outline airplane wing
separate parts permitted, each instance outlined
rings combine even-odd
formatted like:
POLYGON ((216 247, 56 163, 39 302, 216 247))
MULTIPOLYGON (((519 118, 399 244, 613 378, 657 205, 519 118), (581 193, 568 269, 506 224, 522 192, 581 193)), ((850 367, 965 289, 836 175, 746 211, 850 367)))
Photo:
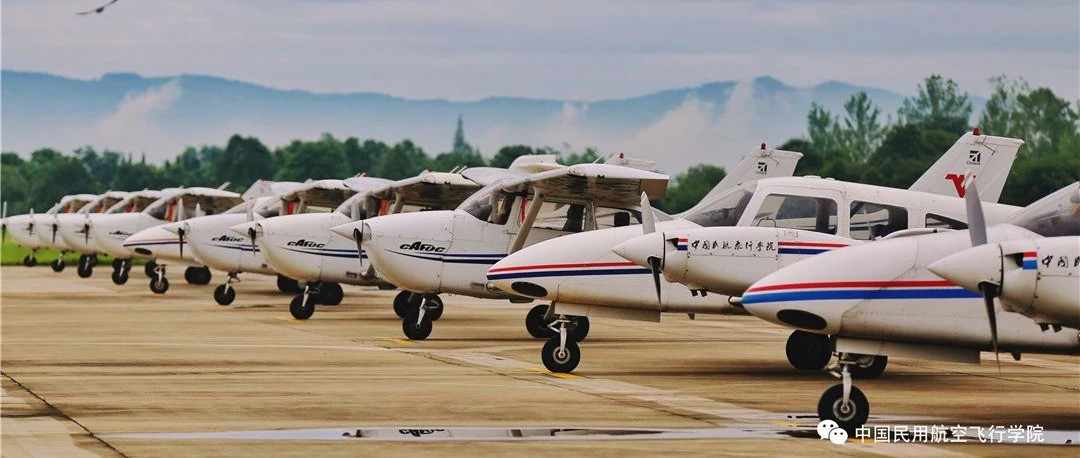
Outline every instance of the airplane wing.
POLYGON ((557 155, 527 155, 521 156, 515 159, 508 168, 510 171, 528 174, 532 173, 536 173, 549 170, 564 168, 565 166, 557 163, 557 155))
POLYGON ((482 186, 458 173, 438 172, 427 172, 417 176, 396 181, 385 188, 376 192, 382 193, 386 197, 393 196, 399 201, 407 201, 417 205, 429 206, 441 208, 454 208, 482 186))
POLYGON ((281 195, 281 201, 301 201, 309 207, 321 207, 333 209, 357 192, 346 184, 343 180, 331 179, 324 180, 315 180, 305 183, 300 187, 288 193, 281 195))
POLYGON ((521 178, 525 176, 525 173, 510 170, 496 167, 477 167, 466 169, 459 173, 463 176, 483 186, 486 186, 499 181, 503 180, 521 178))
POLYGON ((377 188, 383 188, 393 183, 393 181, 387 179, 363 176, 358 176, 345 179, 344 184, 358 193, 364 193, 377 188))
POLYGON ((652 200, 665 197, 669 176, 653 172, 615 165, 594 163, 592 164, 580 164, 530 175, 524 179, 508 182, 503 189, 511 189, 522 186, 529 186, 544 195, 546 199, 579 199, 586 198, 601 205, 637 205, 643 192, 652 200))

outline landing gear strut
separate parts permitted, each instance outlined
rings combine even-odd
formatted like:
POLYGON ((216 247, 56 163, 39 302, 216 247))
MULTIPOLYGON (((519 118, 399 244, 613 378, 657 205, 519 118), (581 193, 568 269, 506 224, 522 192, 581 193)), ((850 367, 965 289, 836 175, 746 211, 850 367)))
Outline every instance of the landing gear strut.
MULTIPOLYGON (((556 325, 557 318, 547 318, 547 313, 550 306, 543 304, 532 307, 526 316, 525 323, 526 329, 530 335, 536 338, 552 338, 558 335, 558 329, 556 325)), ((572 323, 569 333, 571 339, 576 342, 580 342, 587 337, 589 329, 589 322, 588 317, 582 316, 568 316, 564 317, 572 323)))
POLYGON ((230 285, 235 281, 239 281, 237 272, 229 272, 226 283, 216 287, 213 293, 213 298, 219 305, 226 306, 230 305, 235 300, 236 294, 235 289, 230 285))
POLYGON ((566 373, 572 372, 579 365, 581 354, 577 343, 587 335, 589 327, 588 318, 583 316, 570 316, 558 315, 548 328, 555 334, 543 346, 541 355, 544 366, 551 372, 566 373))
POLYGON ((850 367, 858 364, 858 360, 866 355, 855 355, 841 354, 838 362, 840 369, 838 376, 842 379, 841 383, 831 387, 824 392, 818 402, 818 414, 820 420, 833 420, 848 433, 849 437, 854 437, 857 428, 862 427, 866 422, 869 416, 869 403, 864 394, 852 384, 852 376, 850 367))
MULTIPOLYGON (((150 260, 144 266, 144 272, 146 276, 150 278, 154 278, 157 265, 156 261, 150 260)), ((130 263, 130 259, 128 262, 130 263)))
POLYGON ((55 259, 52 264, 51 262, 51 267, 54 272, 60 272, 64 270, 66 266, 65 262, 62 257, 55 259))
POLYGON ((314 313, 316 303, 320 295, 320 282, 308 282, 305 286, 302 293, 295 296, 290 303, 290 313, 295 319, 302 320, 309 319, 314 313))
POLYGON ((169 288, 169 283, 166 277, 166 266, 157 264, 155 262, 155 268, 154 275, 151 279, 149 286, 151 291, 156 294, 164 294, 169 288))
POLYGON ((441 317, 443 310, 443 301, 436 295, 423 295, 415 293, 411 293, 410 303, 418 300, 414 298, 419 297, 418 303, 416 307, 409 307, 407 312, 403 318, 402 327, 404 333, 410 340, 424 340, 431 334, 433 326, 432 323, 441 317))

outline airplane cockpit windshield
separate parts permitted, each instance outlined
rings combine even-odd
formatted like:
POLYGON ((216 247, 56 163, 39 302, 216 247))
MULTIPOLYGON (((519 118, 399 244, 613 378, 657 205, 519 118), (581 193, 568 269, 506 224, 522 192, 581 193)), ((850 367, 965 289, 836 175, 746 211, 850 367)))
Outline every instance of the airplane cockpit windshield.
POLYGON ((709 201, 699 204, 689 211, 682 215, 682 218, 695 223, 703 227, 735 226, 741 217, 754 193, 757 184, 752 182, 741 185, 715 197, 709 201))
MULTIPOLYGON (((278 216, 281 208, 280 201, 276 196, 269 196, 257 198, 254 204, 253 213, 261 216, 267 218, 278 216)), ((229 214, 246 213, 249 204, 245 202, 232 207, 223 213, 229 214)))
POLYGON ((1080 182, 1075 182, 1039 200, 1020 211, 1010 218, 1009 223, 1014 225, 1019 226, 1046 237, 1067 236, 1075 236, 1080 235, 1080 182))
MULTIPOLYGON (((500 193, 500 182, 489 185, 473 194, 460 204, 457 209, 465 212, 482 221, 488 221, 491 216, 496 205, 500 203, 498 200, 499 196, 507 196, 503 193, 500 193)), ((513 196, 508 196, 512 199, 513 196)))
POLYGON ((133 195, 119 201, 104 211, 107 214, 117 213, 140 212, 147 206, 158 200, 161 196, 145 195, 133 195))

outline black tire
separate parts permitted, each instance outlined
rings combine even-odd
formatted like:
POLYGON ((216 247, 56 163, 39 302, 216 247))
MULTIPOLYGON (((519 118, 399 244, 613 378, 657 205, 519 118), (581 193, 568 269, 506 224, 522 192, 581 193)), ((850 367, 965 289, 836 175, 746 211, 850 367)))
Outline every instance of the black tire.
POLYGON ((93 265, 90 260, 90 257, 84 255, 80 257, 79 262, 77 268, 77 273, 80 278, 88 278, 92 275, 93 271, 93 265))
POLYGON ((439 296, 433 295, 427 297, 427 309, 425 313, 425 319, 432 321, 438 321, 443 314, 444 309, 443 302, 439 296))
POLYGON ((866 423, 869 416, 869 402, 859 388, 852 386, 847 411, 842 408, 843 384, 836 384, 825 391, 819 400, 818 407, 819 420, 833 420, 848 433, 849 437, 855 437, 855 431, 866 423))
POLYGON ((525 320, 525 325, 526 329, 531 336, 535 338, 550 338, 557 334, 548 327, 553 320, 543 320, 550 305, 544 304, 533 306, 527 314, 525 320))
POLYGON ((123 285, 128 281, 129 277, 129 272, 126 270, 120 269, 122 270, 114 270, 111 277, 114 284, 119 285, 123 285))
POLYGON ((111 263, 114 270, 116 270, 120 269, 124 267, 124 259, 114 258, 111 263))
POLYGON ((412 300, 413 293, 406 291, 400 291, 395 297, 393 303, 393 308, 396 315, 401 318, 405 318, 411 309, 415 309, 418 305, 418 303, 412 300))
POLYGON ((279 274, 277 277, 277 287, 280 292, 296 294, 302 291, 297 281, 279 274))
POLYGON ((51 265, 51 269, 55 272, 61 272, 66 268, 66 264, 62 258, 57 258, 51 265))
POLYGON ((590 322, 588 316, 570 316, 569 318, 574 324, 572 329, 568 330, 568 338, 576 342, 581 342, 587 337, 590 327, 590 322))
POLYGON ((23 265, 26 267, 34 267, 37 263, 36 257, 32 255, 26 255, 23 260, 23 265))
POLYGON ((340 284, 332 282, 324 282, 320 284, 319 293, 319 303, 324 305, 335 306, 340 304, 343 299, 343 291, 340 284))
POLYGON ((559 352, 559 341, 558 337, 553 337, 546 342, 543 347, 541 357, 544 365, 549 371, 559 373, 570 373, 577 367, 580 361, 580 350, 576 342, 569 339, 566 341, 565 352, 559 352))
POLYGON ((163 277, 159 280, 153 277, 150 281, 150 289, 153 293, 158 294, 162 294, 166 293, 169 288, 169 280, 165 277, 163 277))
POLYGON ((216 287, 213 293, 214 300, 220 305, 224 306, 228 306, 235 300, 236 294, 235 289, 224 284, 216 287))
POLYGON ((157 265, 156 261, 151 260, 144 265, 144 272, 147 277, 151 278, 155 278, 155 272, 157 265))
POLYGON ((185 279, 188 284, 199 285, 204 285, 209 284, 212 279, 212 275, 208 267, 198 267, 192 266, 186 268, 184 274, 185 279))
POLYGON ((832 348, 827 335, 818 334, 795 330, 788 338, 786 346, 786 353, 789 363, 798 370, 823 370, 832 358, 832 348))
POLYGON ((299 294, 294 297, 290 303, 290 312, 293 317, 299 320, 307 320, 313 315, 315 308, 314 298, 309 298, 305 301, 305 294, 299 294))
POLYGON ((419 308, 409 312, 402 322, 402 327, 404 335, 411 340, 424 340, 432 333, 432 320, 425 315, 424 320, 418 320, 418 316, 419 308))
POLYGON ((884 371, 887 365, 888 356, 882 355, 875 355, 871 364, 865 367, 856 364, 849 367, 849 369, 853 378, 860 379, 873 379, 879 377, 884 371))
POLYGON ((99 260, 96 255, 86 255, 88 258, 90 267, 92 268, 97 266, 99 264, 99 260))

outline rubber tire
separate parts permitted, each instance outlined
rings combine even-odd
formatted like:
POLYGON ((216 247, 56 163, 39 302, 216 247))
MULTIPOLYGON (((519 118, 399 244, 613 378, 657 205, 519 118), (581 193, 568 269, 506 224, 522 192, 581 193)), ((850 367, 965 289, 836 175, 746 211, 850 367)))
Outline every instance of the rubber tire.
POLYGON ((123 285, 128 281, 129 277, 129 272, 126 270, 114 270, 111 277, 114 284, 119 285, 123 285))
POLYGON ((23 260, 23 265, 26 267, 34 267, 37 263, 36 257, 34 257, 31 255, 26 255, 23 260))
POLYGON ((155 279, 150 279, 150 289, 153 293, 158 294, 164 294, 168 291, 169 287, 169 280, 165 277, 161 277, 160 282, 155 279))
POLYGON ((870 366, 864 367, 857 365, 852 365, 849 369, 853 378, 860 379, 873 379, 879 377, 885 371, 888 360, 887 356, 883 355, 874 355, 874 361, 870 366))
POLYGON ((306 304, 304 302, 305 294, 299 294, 294 297, 290 303, 290 313, 295 319, 302 320, 307 320, 312 316, 315 310, 315 304, 314 297, 311 297, 306 304))
POLYGON ((95 267, 99 264, 99 260, 96 255, 86 255, 90 261, 89 265, 90 265, 91 268, 95 267))
POLYGON ((814 370, 822 370, 827 366, 832 357, 832 351, 828 336, 797 330, 791 333, 786 344, 786 353, 788 361, 794 368, 805 371, 814 370))
POLYGON ((120 269, 124 267, 124 262, 122 259, 118 258, 114 258, 112 261, 112 266, 114 270, 120 269))
POLYGON ((550 305, 546 304, 540 304, 531 308, 527 314, 525 320, 525 326, 528 333, 535 338, 551 338, 557 334, 548 327, 552 321, 545 321, 544 318, 550 305))
POLYGON ((155 274, 155 270, 157 266, 157 264, 155 261, 151 260, 144 265, 144 272, 146 276, 150 278, 154 278, 155 274))
POLYGON ((297 281, 279 274, 277 277, 277 287, 280 292, 286 293, 290 293, 294 294, 302 292, 302 289, 299 285, 297 281))
POLYGON ((587 337, 590 327, 590 323, 587 316, 570 316, 569 319, 571 319, 576 325, 573 330, 568 331, 568 340, 572 340, 576 342, 581 342, 587 337))
POLYGON ((402 329, 405 336, 411 340, 423 340, 430 336, 433 328, 431 319, 426 314, 424 318, 418 325, 418 309, 410 311, 402 321, 402 329))
POLYGON ((580 350, 576 342, 568 338, 566 344, 566 354, 560 358, 557 354, 559 343, 558 337, 553 337, 546 342, 542 349, 541 358, 544 365, 549 371, 557 373, 570 373, 577 367, 580 361, 580 350))
POLYGON ((88 278, 92 275, 93 271, 93 265, 91 262, 89 257, 81 257, 77 266, 77 273, 80 278, 88 278))
POLYGON ((439 296, 433 296, 428 296, 429 307, 425 313, 425 319, 427 319, 434 322, 439 320, 443 314, 444 308, 443 302, 439 296), (433 302, 436 306, 432 307, 429 305, 433 302))
POLYGON ((411 301, 411 298, 413 293, 409 291, 400 291, 395 297, 393 303, 393 308, 396 315, 401 318, 405 318, 408 314, 410 309, 415 309, 419 303, 411 301))
POLYGON ((55 272, 61 272, 65 269, 66 265, 62 258, 58 258, 50 265, 52 270, 55 272))
POLYGON ((324 305, 335 306, 340 304, 343 299, 343 290, 339 283, 331 282, 322 282, 319 288, 319 303, 324 305))
POLYGON ((195 285, 208 285, 212 279, 212 275, 208 267, 198 267, 193 266, 185 268, 184 276, 187 283, 195 285))
POLYGON ((216 287, 213 293, 213 298, 219 305, 226 306, 230 305, 235 300, 236 294, 235 289, 224 284, 223 284, 216 287))
POLYGON ((856 429, 863 426, 869 418, 869 403, 862 391, 852 385, 849 401, 855 409, 848 415, 842 415, 833 408, 838 407, 843 395, 843 384, 836 384, 825 391, 819 400, 818 407, 819 420, 833 420, 848 433, 849 437, 855 437, 856 429))

